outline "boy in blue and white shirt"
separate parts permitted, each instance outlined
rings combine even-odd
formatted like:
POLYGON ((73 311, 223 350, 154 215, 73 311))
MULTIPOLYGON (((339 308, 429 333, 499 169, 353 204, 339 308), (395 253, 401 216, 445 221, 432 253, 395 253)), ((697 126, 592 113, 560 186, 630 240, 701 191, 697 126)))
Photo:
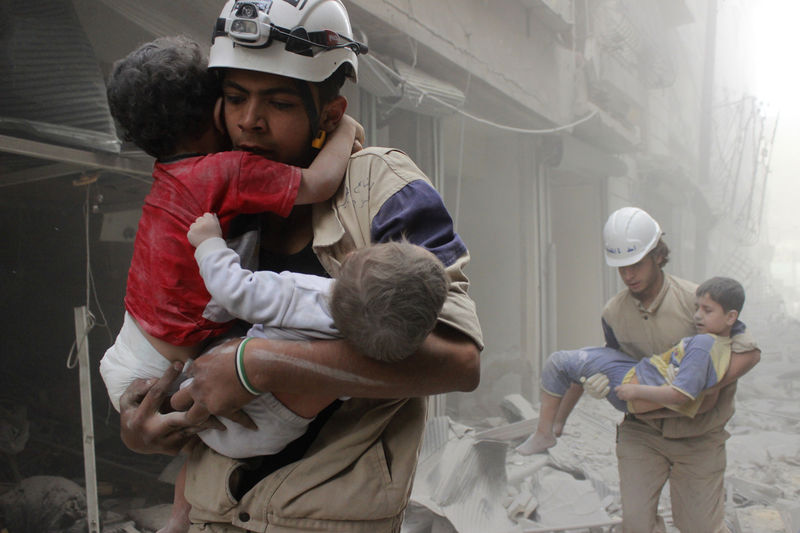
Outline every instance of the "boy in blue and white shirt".
POLYGON ((525 455, 543 452, 556 444, 553 423, 563 396, 572 383, 580 384, 593 375, 600 373, 608 377, 610 390, 606 398, 617 409, 626 413, 645 413, 666 407, 691 418, 698 412, 704 399, 722 379, 730 363, 730 337, 732 327, 736 324, 744 302, 744 290, 738 282, 730 278, 716 277, 701 284, 696 291, 697 300, 694 318, 698 335, 687 337, 668 351, 638 361, 620 351, 606 347, 594 347, 577 350, 555 352, 549 357, 542 372, 541 410, 536 432, 518 447, 517 451, 525 455))

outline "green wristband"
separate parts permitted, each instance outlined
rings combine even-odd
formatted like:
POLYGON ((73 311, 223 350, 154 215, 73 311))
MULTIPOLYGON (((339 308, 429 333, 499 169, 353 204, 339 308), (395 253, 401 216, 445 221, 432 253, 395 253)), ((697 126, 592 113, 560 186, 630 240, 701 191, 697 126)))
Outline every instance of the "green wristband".
POLYGON ((235 360, 235 365, 236 373, 240 383, 245 390, 254 396, 258 396, 262 394, 262 392, 255 388, 250 382, 245 372, 244 365, 244 349, 246 345, 253 338, 247 337, 241 341, 237 348, 235 360))

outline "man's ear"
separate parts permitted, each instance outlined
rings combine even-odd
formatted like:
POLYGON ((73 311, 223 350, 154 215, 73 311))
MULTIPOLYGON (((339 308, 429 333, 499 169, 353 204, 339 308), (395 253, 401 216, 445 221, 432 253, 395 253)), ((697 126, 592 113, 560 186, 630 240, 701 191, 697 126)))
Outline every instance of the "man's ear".
POLYGON ((347 108, 348 102, 344 96, 339 95, 323 106, 320 116, 320 128, 328 132, 332 132, 339 123, 347 108))
POLYGON ((227 131, 225 126, 223 114, 223 98, 219 97, 216 102, 214 108, 213 116, 214 124, 215 128, 222 134, 227 135, 227 131))
POLYGON ((738 318, 739 314, 739 312, 735 310, 731 310, 726 313, 726 325, 731 326, 735 323, 738 318))

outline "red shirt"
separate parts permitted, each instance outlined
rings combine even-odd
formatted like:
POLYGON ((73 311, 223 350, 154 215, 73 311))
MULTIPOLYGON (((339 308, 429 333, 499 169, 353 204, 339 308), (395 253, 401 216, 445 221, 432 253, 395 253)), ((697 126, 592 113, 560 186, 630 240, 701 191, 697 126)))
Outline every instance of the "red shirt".
POLYGON ((192 345, 223 333, 231 322, 214 322, 203 317, 204 310, 210 300, 194 258, 194 248, 188 241, 186 233, 197 217, 207 212, 216 212, 225 235, 233 218, 239 213, 257 213, 269 211, 285 217, 293 207, 302 174, 300 168, 274 162, 248 152, 232 151, 200 156, 191 156, 168 162, 156 162, 153 173, 154 182, 144 204, 136 236, 132 261, 128 276, 125 303, 126 309, 146 332, 173 345, 192 345))

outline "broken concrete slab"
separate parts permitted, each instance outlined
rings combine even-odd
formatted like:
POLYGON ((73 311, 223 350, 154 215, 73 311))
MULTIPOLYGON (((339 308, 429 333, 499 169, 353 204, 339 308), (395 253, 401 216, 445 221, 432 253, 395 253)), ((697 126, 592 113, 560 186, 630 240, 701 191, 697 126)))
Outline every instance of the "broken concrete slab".
POLYGON ((758 505, 737 509, 735 513, 735 519, 733 523, 734 533, 793 533, 787 526, 783 520, 779 511, 772 507, 758 505))
POLYGON ((529 401, 519 394, 512 394, 504 397, 500 405, 500 409, 502 410, 509 422, 517 422, 538 417, 538 411, 533 407, 529 401))
POLYGON ((63 477, 51 476, 33 476, 23 480, 13 489, 0 496, 0 514, 4 516, 6 529, 15 533, 40 533, 54 531, 70 532, 75 531, 86 531, 86 499, 84 489, 76 483, 63 477))

